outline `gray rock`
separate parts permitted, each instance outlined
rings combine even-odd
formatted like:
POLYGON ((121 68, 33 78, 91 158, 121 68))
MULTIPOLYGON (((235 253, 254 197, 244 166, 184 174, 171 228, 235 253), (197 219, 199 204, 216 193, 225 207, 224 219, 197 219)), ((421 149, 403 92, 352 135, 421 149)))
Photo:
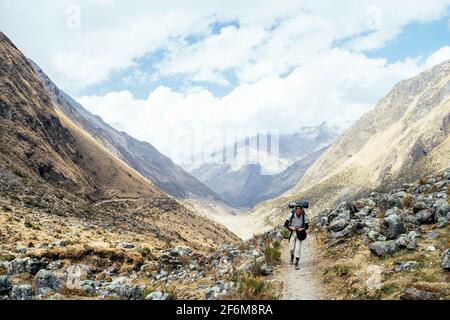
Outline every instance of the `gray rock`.
POLYGON ((350 224, 342 230, 338 232, 332 232, 330 233, 330 237, 334 239, 339 239, 350 236, 354 233, 354 226, 350 224))
POLYGON ((142 299, 142 294, 145 288, 144 286, 132 286, 129 282, 127 278, 122 277, 114 279, 110 284, 107 285, 106 290, 106 296, 119 298, 123 299, 134 300, 138 300, 142 299))
MULTIPOLYGON (((398 237, 398 235, 399 235, 405 232, 405 228, 400 218, 397 214, 393 213, 392 214, 385 218, 384 217, 383 224, 384 228, 382 228, 382 233, 389 239, 394 239, 398 237)), ((389 209, 392 210, 394 209, 389 209)))
POLYGON ((23 285, 19 285, 13 286, 13 287, 10 293, 10 299, 13 300, 32 300, 33 294, 33 289, 31 285, 27 284, 21 284, 23 285))
POLYGON ((429 232, 426 236, 427 238, 433 240, 431 239, 436 239, 439 235, 436 231, 433 231, 429 232))
POLYGON ((408 288, 401 294, 400 299, 403 300, 430 300, 435 299, 435 294, 431 292, 415 289, 417 288, 408 288))
POLYGON ((69 243, 69 241, 65 240, 59 240, 57 241, 52 243, 51 246, 54 247, 66 247, 69 243))
POLYGON ((394 269, 395 272, 409 271, 418 268, 420 265, 420 263, 416 261, 408 261, 404 263, 400 263, 395 266, 394 269))
POLYGON ((216 286, 213 286, 213 287, 206 289, 205 294, 205 299, 208 300, 217 300, 219 295, 221 291, 221 288, 216 286))
POLYGON ((99 290, 101 286, 100 282, 96 281, 88 280, 83 280, 85 281, 80 281, 80 290, 87 294, 94 294, 99 290))
POLYGON ((0 276, 0 294, 7 294, 12 288, 12 284, 9 276, 0 276))
POLYGON ((423 201, 418 201, 414 203, 413 208, 413 212, 416 213, 420 211, 427 210, 429 210, 429 208, 427 204, 423 201))
POLYGON ((132 249, 136 248, 136 245, 133 243, 122 243, 121 246, 123 249, 132 249))
POLYGON ((190 254, 191 250, 189 247, 176 247, 171 250, 171 255, 174 256, 181 256, 179 257, 188 256, 190 254))
POLYGON ((148 294, 145 298, 145 300, 169 300, 170 298, 169 294, 161 292, 162 291, 158 291, 148 294))
POLYGON ((448 249, 442 253, 441 258, 441 267, 445 270, 450 271, 450 249, 448 249))
POLYGON ((335 232, 338 232, 342 230, 346 227, 347 227, 348 223, 347 221, 342 218, 335 218, 330 224, 329 229, 335 232))
POLYGON ((27 250, 25 247, 19 246, 16 248, 16 252, 20 254, 24 254, 28 251, 27 250))
POLYGON ((36 275, 39 270, 44 269, 46 268, 47 264, 47 263, 32 258, 26 257, 27 258, 16 259, 12 261, 9 263, 7 271, 8 275, 14 275, 22 273, 29 273, 33 275, 36 275))
POLYGON ((447 219, 447 215, 450 211, 450 205, 449 205, 447 200, 441 199, 440 199, 436 201, 432 209, 433 216, 433 220, 434 222, 438 222, 439 218, 443 217, 447 219))
POLYGON ((266 276, 268 276, 272 274, 273 273, 273 269, 269 266, 266 264, 261 267, 261 275, 266 276))
POLYGON ((392 241, 383 241, 385 242, 379 241, 370 244, 369 247, 369 251, 370 249, 371 253, 379 257, 381 257, 385 255, 386 254, 391 254, 397 252, 399 249, 395 241, 391 240, 392 241))
POLYGON ((35 279, 35 283, 36 289, 45 289, 47 288, 52 290, 55 292, 59 292, 60 288, 60 280, 53 272, 43 269, 42 269, 36 274, 35 279))
POLYGON ((420 210, 415 216, 416 218, 418 223, 422 224, 431 223, 433 222, 433 212, 429 210, 420 210))

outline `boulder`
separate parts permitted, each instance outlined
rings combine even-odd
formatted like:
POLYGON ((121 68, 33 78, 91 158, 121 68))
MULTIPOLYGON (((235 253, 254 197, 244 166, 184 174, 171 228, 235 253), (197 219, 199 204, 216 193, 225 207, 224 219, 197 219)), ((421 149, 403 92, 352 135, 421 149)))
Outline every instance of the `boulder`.
POLYGON ((53 272, 43 269, 42 269, 36 274, 35 279, 35 283, 36 289, 50 289, 55 292, 59 292, 60 288, 60 280, 53 272))
POLYGON ((134 286, 130 284, 128 279, 123 277, 115 278, 111 283, 107 285, 105 295, 109 297, 113 297, 130 300, 140 300, 145 289, 145 286, 134 286))
POLYGON ((221 291, 221 288, 218 286, 214 286, 205 290, 205 299, 208 300, 217 300, 221 291))
POLYGON ((349 222, 342 218, 335 218, 330 224, 329 228, 331 231, 338 232, 342 230, 347 227, 348 223, 349 222))
POLYGON ((404 263, 399 263, 394 267, 394 271, 396 272, 409 271, 418 268, 420 265, 420 263, 416 261, 408 261, 404 263))
POLYGON ((164 293, 160 291, 156 291, 149 294, 145 297, 145 300, 168 300, 170 299, 170 295, 166 293, 164 293))
POLYGON ((32 300, 33 294, 33 289, 31 285, 27 284, 23 284, 21 285, 17 285, 12 287, 12 289, 10 293, 10 299, 13 300, 32 300))
POLYGON ((179 257, 188 256, 190 254, 191 250, 189 247, 176 247, 172 249, 170 253, 171 253, 172 256, 179 257))
POLYGON ((439 218, 443 217, 447 219, 447 215, 450 211, 450 205, 449 205, 447 200, 442 199, 438 199, 434 204, 432 210, 433 216, 433 220, 434 222, 438 222, 439 218))
POLYGON ((36 275, 39 270, 44 269, 47 267, 47 263, 38 260, 33 258, 25 257, 27 258, 16 259, 10 262, 8 266, 7 271, 8 275, 14 275, 22 273, 29 273, 33 275, 36 275))
POLYGON ((12 284, 9 276, 0 276, 0 295, 3 294, 8 294, 9 292, 12 288, 12 284))
POLYGON ((391 240, 392 241, 380 241, 374 242, 369 245, 369 249, 371 253, 379 257, 383 257, 386 254, 390 254, 394 253, 399 250, 399 249, 395 241, 391 240))
POLYGON ((94 294, 99 290, 101 286, 100 282, 96 281, 88 280, 83 280, 85 281, 80 281, 79 286, 80 290, 84 292, 86 294, 94 294))
POLYGON ((136 245, 133 243, 122 243, 121 246, 123 249, 132 249, 136 248, 136 245))
POLYGON ((404 291, 403 292, 400 297, 401 300, 431 300, 435 299, 435 294, 431 292, 426 291, 417 289, 413 287, 412 287, 410 288, 409 288, 404 291))
POLYGON ((334 239, 339 239, 350 236, 354 233, 354 226, 350 224, 349 224, 342 230, 338 232, 332 232, 330 233, 330 237, 334 239))
POLYGON ((384 217, 383 223, 382 234, 386 236, 389 239, 394 239, 398 237, 401 234, 405 232, 405 228, 400 218, 397 214, 393 213, 392 214, 385 218, 384 217))
POLYGON ((442 253, 441 258, 441 267, 445 270, 450 271, 450 249, 448 249, 442 253))
POLYGON ((418 212, 417 212, 415 216, 417 220, 418 223, 423 224, 432 223, 433 221, 433 212, 430 210, 422 210, 418 212))

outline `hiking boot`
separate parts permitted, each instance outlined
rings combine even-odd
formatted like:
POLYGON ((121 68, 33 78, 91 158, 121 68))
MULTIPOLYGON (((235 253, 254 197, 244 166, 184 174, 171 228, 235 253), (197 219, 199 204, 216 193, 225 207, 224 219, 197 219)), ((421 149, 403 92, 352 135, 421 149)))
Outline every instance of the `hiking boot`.
POLYGON ((301 269, 299 267, 299 259, 296 259, 295 265, 295 269, 297 270, 301 269))
POLYGON ((294 263, 294 255, 291 255, 290 264, 293 265, 294 263))

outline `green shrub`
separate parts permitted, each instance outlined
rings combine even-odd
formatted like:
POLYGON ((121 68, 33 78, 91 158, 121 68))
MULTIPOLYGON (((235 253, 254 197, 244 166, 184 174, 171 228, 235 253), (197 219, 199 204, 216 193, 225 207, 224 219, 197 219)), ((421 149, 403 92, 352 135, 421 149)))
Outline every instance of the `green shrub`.
POLYGON ((284 229, 282 232, 282 235, 284 239, 289 239, 289 237, 290 233, 288 229, 284 229))
POLYGON ((281 259, 280 243, 278 241, 274 241, 271 245, 267 246, 264 250, 264 254, 266 259, 267 264, 276 264, 280 263, 281 259))

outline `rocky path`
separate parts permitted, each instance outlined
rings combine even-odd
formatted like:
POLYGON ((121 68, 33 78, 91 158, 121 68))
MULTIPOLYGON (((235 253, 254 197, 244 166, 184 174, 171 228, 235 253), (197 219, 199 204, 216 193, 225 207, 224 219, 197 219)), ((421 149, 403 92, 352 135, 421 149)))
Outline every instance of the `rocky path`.
POLYGON ((290 255, 287 241, 283 241, 281 263, 280 278, 283 282, 283 300, 317 300, 326 299, 323 289, 318 278, 317 261, 314 254, 314 247, 315 240, 314 235, 309 234, 307 240, 304 241, 302 247, 302 253, 300 261, 300 270, 295 270, 294 266, 290 264, 290 255))

